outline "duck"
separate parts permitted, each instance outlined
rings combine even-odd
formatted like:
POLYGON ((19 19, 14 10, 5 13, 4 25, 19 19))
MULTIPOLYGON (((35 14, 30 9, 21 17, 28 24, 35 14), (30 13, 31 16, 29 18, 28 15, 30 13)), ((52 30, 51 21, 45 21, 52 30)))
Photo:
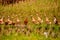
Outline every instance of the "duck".
POLYGON ((24 24, 27 25, 28 24, 28 20, 27 16, 24 20, 24 24))
POLYGON ((51 22, 47 16, 45 21, 46 23, 47 24, 51 24, 51 22))
POLYGON ((40 23, 43 23, 43 20, 38 16, 40 15, 36 14, 38 19, 36 20, 40 23))
POLYGON ((9 15, 8 18, 5 22, 5 25, 11 25, 12 23, 13 22, 9 19, 9 15))
POLYGON ((20 26, 20 22, 19 18, 17 18, 15 24, 15 26, 20 26))
POLYGON ((36 22, 38 21, 32 16, 34 15, 31 15, 32 23, 37 24, 40 22, 36 22))
POLYGON ((56 16, 54 16, 54 24, 58 24, 58 22, 56 16))
POLYGON ((0 19, 0 24, 4 24, 3 17, 0 19))

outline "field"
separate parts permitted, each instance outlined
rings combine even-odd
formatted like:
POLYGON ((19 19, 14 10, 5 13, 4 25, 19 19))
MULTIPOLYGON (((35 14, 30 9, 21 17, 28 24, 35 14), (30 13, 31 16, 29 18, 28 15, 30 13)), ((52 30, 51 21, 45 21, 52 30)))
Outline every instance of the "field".
POLYGON ((16 22, 17 17, 20 20, 20 24, 24 24, 24 20, 25 20, 25 18, 28 18, 28 24, 26 25, 27 28, 24 27, 24 28, 21 28, 21 26, 20 27, 17 27, 13 25, 5 25, 5 24, 0 24, 0 27, 2 30, 0 31, 0 40, 60 40, 60 29, 59 28, 60 28, 60 0, 33 0, 33 1, 30 1, 31 2, 27 1, 27 2, 19 2, 19 3, 16 3, 12 6, 12 4, 6 5, 5 6, 0 4, 0 18, 2 18, 3 17, 5 22, 8 18, 14 22, 16 22), (44 22, 42 24, 34 24, 34 23, 32 23, 31 15, 33 15, 34 18, 37 20, 38 18, 37 18, 39 16, 40 17, 43 19, 44 22), (49 31, 51 31, 52 27, 54 27, 54 30, 52 30, 52 32, 56 33, 58 35, 55 37, 55 35, 53 36, 51 35, 50 34, 48 35, 48 38, 46 38, 46 36, 44 34, 45 31, 48 31, 49 34, 49 31), (51 22, 51 24, 47 24, 45 23, 45 19, 46 17, 45 16, 47 16, 51 22), (54 16, 56 16, 56 18, 58 20, 58 24, 54 24, 54 21, 53 20, 54 20, 54 16), (10 32, 10 31, 6 31, 9 30, 10 27, 10 30, 13 30, 10 32), (40 30, 38 29, 40 27, 42 28, 40 30), (22 32, 22 29, 24 30, 24 32, 22 32), (47 27, 47 30, 44 29, 47 27), (29 29, 31 29, 31 33, 29 29), (38 16, 36 14, 38 14, 38 16), (8 17, 8 16, 10 16, 8 17), (7 27, 5 28, 5 27, 7 27), (27 29, 28 29, 28 30, 27 29), (16 31, 17 30, 17 31, 16 31), (26 33, 25 33, 26 32, 26 33))

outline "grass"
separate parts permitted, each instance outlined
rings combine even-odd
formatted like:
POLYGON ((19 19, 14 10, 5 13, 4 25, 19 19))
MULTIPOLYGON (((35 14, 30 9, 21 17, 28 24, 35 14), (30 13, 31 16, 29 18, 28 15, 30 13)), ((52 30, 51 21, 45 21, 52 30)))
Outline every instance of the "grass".
MULTIPOLYGON (((0 39, 3 40, 59 40, 60 38, 60 36, 59 36, 58 36, 59 35, 60 35, 59 33, 60 33, 59 30, 59 28, 60 26, 56 25, 58 26, 54 25, 51 25, 51 27, 52 27, 56 28, 53 30, 53 32, 58 33, 58 34, 56 38, 53 37, 49 35, 49 37, 47 38, 43 35, 42 31, 43 30, 44 32, 44 29, 43 29, 40 31, 42 34, 37 33, 39 32, 36 33, 36 29, 39 27, 45 28, 47 25, 45 24, 41 26, 37 25, 34 24, 34 26, 33 24, 31 28, 33 29, 31 33, 28 35, 24 34, 23 32, 21 33, 15 31, 14 28, 15 30, 14 26, 11 27, 9 24, 7 27, 7 29, 8 31, 9 26, 10 26, 11 29, 13 27, 12 32, 10 34, 8 33, 10 35, 7 35, 7 32, 4 32, 6 29, 3 28, 6 27, 5 25, 0 25, 1 29, 2 27, 3 29, 1 33, 0 34, 0 39), (44 25, 45 25, 45 26, 44 27, 44 25)), ((49 27, 48 31, 49 29, 50 31, 50 26, 48 26, 49 27)), ((18 27, 17 26, 17 28, 18 28, 18 27)), ((21 29, 21 28, 20 27, 20 29, 21 29)), ((26 29, 25 28, 25 30, 26 30, 26 29)), ((27 30, 27 32, 28 32, 28 31, 27 30)))
MULTIPOLYGON (((44 37, 46 36, 35 33, 36 28, 39 27, 40 27, 44 28, 48 25, 44 23, 46 22, 42 23, 44 24, 39 25, 33 24, 31 21, 31 15, 32 15, 37 19, 36 13, 37 14, 38 13, 41 18, 45 21, 45 15, 46 13, 46 15, 50 20, 52 23, 52 25, 49 25, 49 27, 53 27, 54 25, 55 28, 56 33, 58 31, 58 27, 60 26, 56 25, 53 24, 53 16, 54 16, 54 14, 60 23, 60 1, 58 0, 57 1, 53 0, 36 0, 38 1, 25 2, 16 3, 12 6, 11 4, 9 5, 4 6, 0 5, 0 18, 3 17, 4 17, 4 21, 5 20, 9 17, 7 16, 11 16, 9 18, 14 21, 16 21, 16 18, 19 18, 22 24, 24 20, 27 16, 28 17, 28 21, 29 21, 28 25, 30 25, 33 30, 33 32, 29 35, 31 36, 29 36, 22 34, 16 35, 16 32, 11 34, 7 36, 8 35, 3 35, 3 33, 0 35, 0 40, 60 40, 60 37, 54 38, 50 37, 46 38, 44 37), (56 5, 56 3, 57 3, 57 4, 56 5), (16 17, 16 15, 17 15, 17 16, 16 17)), ((4 25, 0 25, 1 28, 4 28, 6 26, 4 25)), ((10 26, 12 25, 8 25, 8 27, 10 26)), ((2 33, 3 31, 4 31, 3 29, 2 33)))

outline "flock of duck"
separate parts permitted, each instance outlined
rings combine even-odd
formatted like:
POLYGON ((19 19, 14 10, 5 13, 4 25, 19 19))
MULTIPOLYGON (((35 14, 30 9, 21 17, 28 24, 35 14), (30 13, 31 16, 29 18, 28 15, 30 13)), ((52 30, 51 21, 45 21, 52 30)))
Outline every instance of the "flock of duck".
MULTIPOLYGON (((0 18, 0 25, 5 25, 4 29, 5 29, 4 31, 5 31, 5 33, 7 34, 7 33, 11 33, 12 32, 12 30, 15 30, 16 32, 18 32, 18 33, 23 33, 27 35, 29 35, 30 33, 33 32, 33 29, 30 26, 27 26, 27 25, 29 21, 28 21, 28 18, 26 18, 24 19, 24 24, 21 24, 20 21, 18 18, 16 19, 16 23, 12 21, 9 18, 8 19, 7 18, 5 22, 3 17, 2 18, 0 18), (7 27, 7 25, 12 25, 16 27, 13 29, 13 28, 7 27), (6 30, 6 29, 8 29, 6 30)), ((57 36, 57 33, 54 32, 52 32, 54 30, 54 27, 52 29, 48 30, 48 27, 45 28, 45 30, 41 32, 41 30, 43 30, 43 28, 42 27, 40 27, 36 29, 36 33, 42 34, 45 35, 46 38, 48 38, 48 36, 51 34, 53 37, 56 37, 57 36), (46 32, 45 30, 47 30, 46 32)), ((44 21, 38 16, 38 14, 36 14, 38 16, 38 19, 36 21, 35 18, 33 17, 33 15, 31 15, 31 18, 32 20, 31 21, 32 21, 32 23, 34 23, 34 24, 42 24, 44 21)), ((47 24, 51 24, 51 22, 49 20, 48 17, 46 17, 46 22, 47 24)), ((54 22, 55 24, 58 24, 58 22, 55 16, 54 16, 54 22)), ((0 26, 0 32, 3 32, 3 31, 1 31, 2 30, 0 26)), ((60 28, 60 27, 59 27, 60 28)), ((4 34, 4 33, 3 34, 4 34)))
MULTIPOLYGON (((31 16, 31 21, 35 24, 39 24, 44 22, 39 16, 39 14, 35 14, 39 17, 37 17, 37 21, 32 14, 31 16)), ((8 20, 7 18, 5 22, 3 17, 1 18, 0 19, 0 24, 5 24, 3 23, 8 24, 13 24, 11 25, 16 24, 11 20, 10 19, 8 15, 8 20)), ((52 23, 46 15, 44 16, 46 17, 45 20, 47 24, 51 24, 52 23)), ((27 25, 29 21, 28 22, 28 17, 24 19, 24 24, 27 25)), ((58 24, 58 22, 55 16, 54 17, 53 19, 55 20, 53 20, 55 24, 58 24)), ((17 18, 16 21, 16 23, 20 22, 19 18, 17 18)))

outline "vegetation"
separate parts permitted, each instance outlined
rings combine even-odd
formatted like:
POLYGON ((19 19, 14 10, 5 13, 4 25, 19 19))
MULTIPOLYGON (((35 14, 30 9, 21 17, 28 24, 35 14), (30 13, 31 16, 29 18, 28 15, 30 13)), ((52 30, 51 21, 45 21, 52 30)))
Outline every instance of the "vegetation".
POLYGON ((6 5, 5 6, 0 4, 0 18, 2 18, 3 16, 4 24, 0 24, 0 40, 60 40, 60 0, 37 0, 36 1, 34 0, 34 1, 30 1, 30 2, 19 2, 19 3, 16 3, 12 6, 12 4, 6 5), (9 23, 8 25, 5 25, 5 21, 8 20, 8 18, 13 21, 13 22, 18 23, 16 22, 17 17, 20 20, 20 23, 19 22, 20 26, 10 25, 9 23), (36 22, 35 22, 34 23, 32 22, 31 14, 35 19, 38 20, 38 16, 42 18, 43 22, 42 24, 35 24, 36 22), (51 23, 51 24, 48 24, 45 22, 45 20, 47 16, 48 18, 51 23), (58 24, 54 24, 54 16, 55 16, 58 22, 58 24), (28 21, 27 25, 24 25, 24 21, 26 17, 28 21), (46 36, 44 35, 44 32, 48 32, 48 38, 46 38, 46 36), (50 32, 53 32, 50 34, 50 32), (36 14, 38 14, 38 16, 36 14), (8 17, 8 16, 10 16, 8 17), (23 26, 25 26, 23 27, 23 26), (23 26, 22 26, 23 25, 23 26), (54 33, 55 33, 55 34, 54 33), (54 35, 53 34, 54 34, 54 35))

